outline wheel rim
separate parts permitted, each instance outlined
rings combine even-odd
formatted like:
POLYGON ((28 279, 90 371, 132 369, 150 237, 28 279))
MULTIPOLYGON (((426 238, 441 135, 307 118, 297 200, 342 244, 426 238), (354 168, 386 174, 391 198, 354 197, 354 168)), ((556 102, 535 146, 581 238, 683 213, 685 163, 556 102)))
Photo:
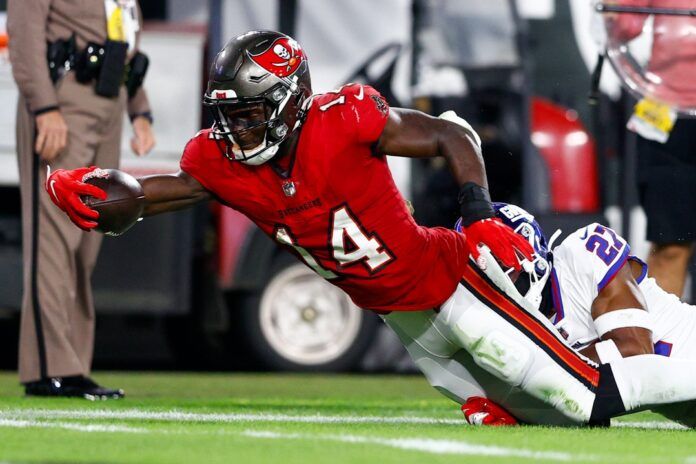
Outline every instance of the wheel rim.
POLYGON ((278 355, 292 362, 307 366, 326 364, 340 358, 353 344, 358 335, 363 315, 342 290, 330 284, 303 265, 297 264, 283 270, 274 277, 264 291, 261 301, 259 314, 262 332, 266 340, 278 355))

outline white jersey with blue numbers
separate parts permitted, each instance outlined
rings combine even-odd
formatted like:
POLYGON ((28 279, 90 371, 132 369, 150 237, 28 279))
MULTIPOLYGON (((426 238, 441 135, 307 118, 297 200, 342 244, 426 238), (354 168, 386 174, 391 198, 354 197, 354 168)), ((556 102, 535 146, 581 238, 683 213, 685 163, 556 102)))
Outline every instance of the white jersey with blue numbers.
POLYGON ((623 238, 607 227, 594 223, 575 231, 553 250, 553 267, 551 278, 553 305, 557 312, 551 320, 574 348, 580 349, 599 338, 591 314, 592 304, 601 290, 607 286, 628 259, 638 261, 644 267, 641 275, 636 279, 645 298, 653 329, 652 333, 656 353, 673 357, 696 358, 696 307, 682 302, 677 297, 662 290, 652 278, 646 278, 647 266, 641 261, 630 255, 630 247, 623 238))

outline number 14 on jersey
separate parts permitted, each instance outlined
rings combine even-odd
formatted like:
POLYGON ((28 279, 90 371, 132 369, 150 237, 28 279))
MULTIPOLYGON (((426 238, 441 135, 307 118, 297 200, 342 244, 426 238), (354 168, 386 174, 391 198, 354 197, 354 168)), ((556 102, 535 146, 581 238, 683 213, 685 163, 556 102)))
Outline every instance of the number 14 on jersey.
MULTIPOLYGON (((376 234, 367 232, 351 212, 347 205, 342 205, 332 211, 330 221, 330 238, 332 257, 337 263, 339 268, 361 263, 365 266, 371 274, 376 272, 392 261, 393 257, 376 234)), ((304 248, 298 245, 291 232, 287 227, 281 226, 276 229, 275 238, 281 244, 293 247, 307 265, 311 267, 314 271, 325 279, 329 280, 339 277, 335 273, 322 267, 316 259, 304 248)))

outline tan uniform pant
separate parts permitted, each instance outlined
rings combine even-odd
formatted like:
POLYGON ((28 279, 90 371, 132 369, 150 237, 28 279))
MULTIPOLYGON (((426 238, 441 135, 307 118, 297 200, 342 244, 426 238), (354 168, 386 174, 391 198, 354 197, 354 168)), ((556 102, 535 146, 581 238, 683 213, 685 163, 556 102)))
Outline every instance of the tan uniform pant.
POLYGON ((35 122, 23 99, 18 100, 17 145, 22 206, 24 284, 19 351, 19 378, 24 383, 43 378, 90 374, 94 342, 94 308, 90 281, 102 239, 101 233, 84 232, 75 226, 63 212, 52 203, 44 188, 48 163, 52 169, 71 169, 93 165, 105 168, 118 168, 125 94, 122 90, 120 98, 110 99, 96 96, 91 85, 84 85, 76 82, 70 72, 56 85, 60 109, 68 127, 68 141, 66 149, 55 159, 47 163, 34 153, 35 122))

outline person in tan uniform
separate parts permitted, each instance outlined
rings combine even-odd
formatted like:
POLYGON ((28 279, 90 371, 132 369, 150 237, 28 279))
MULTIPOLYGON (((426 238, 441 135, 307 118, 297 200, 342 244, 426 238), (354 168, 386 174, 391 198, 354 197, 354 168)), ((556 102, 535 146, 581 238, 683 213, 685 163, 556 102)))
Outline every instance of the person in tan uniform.
POLYGON ((76 229, 65 215, 53 206, 43 186, 48 170, 71 169, 94 165, 110 168, 118 168, 123 115, 126 109, 135 133, 130 145, 137 155, 145 155, 154 145, 149 104, 142 83, 148 59, 137 50, 141 16, 135 0, 8 0, 7 28, 10 39, 9 50, 15 80, 20 92, 17 113, 17 147, 22 205, 24 284, 19 353, 19 376, 27 395, 52 396, 77 396, 92 399, 118 398, 123 396, 123 390, 103 388, 90 379, 94 342, 95 318, 90 279, 103 236, 76 229))

